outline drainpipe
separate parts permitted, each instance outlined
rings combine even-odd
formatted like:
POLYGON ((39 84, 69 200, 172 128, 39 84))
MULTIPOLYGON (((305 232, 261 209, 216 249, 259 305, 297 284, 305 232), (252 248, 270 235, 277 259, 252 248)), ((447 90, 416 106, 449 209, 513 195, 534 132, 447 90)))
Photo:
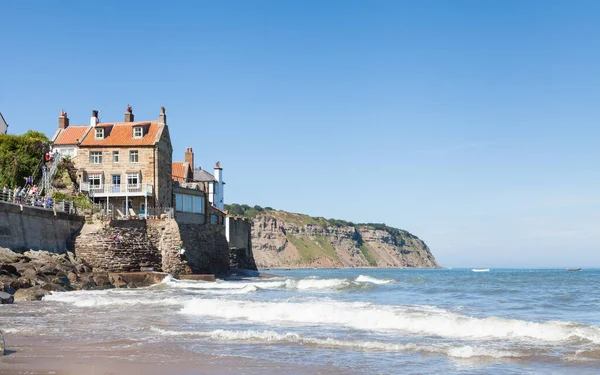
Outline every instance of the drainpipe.
POLYGON ((154 155, 153 162, 153 199, 154 203, 153 205, 156 210, 156 199, 157 191, 156 172, 156 166, 157 150, 157 146, 155 143, 153 150, 154 155))

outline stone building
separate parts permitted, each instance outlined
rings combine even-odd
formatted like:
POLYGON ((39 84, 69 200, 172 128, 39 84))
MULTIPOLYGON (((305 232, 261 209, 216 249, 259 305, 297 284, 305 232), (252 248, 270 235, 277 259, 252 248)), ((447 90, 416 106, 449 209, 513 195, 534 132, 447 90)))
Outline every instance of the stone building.
POLYGON ((93 200, 106 206, 114 206, 115 212, 129 215, 133 211, 137 214, 147 214, 147 207, 172 207, 173 202, 172 165, 172 148, 164 106, 157 121, 134 121, 133 109, 128 105, 123 122, 101 122, 98 116, 98 111, 93 111, 89 126, 70 126, 67 114, 63 111, 59 119, 58 129, 53 138, 53 146, 60 154, 71 156, 74 164, 79 170, 78 175, 82 191, 87 191, 93 200))

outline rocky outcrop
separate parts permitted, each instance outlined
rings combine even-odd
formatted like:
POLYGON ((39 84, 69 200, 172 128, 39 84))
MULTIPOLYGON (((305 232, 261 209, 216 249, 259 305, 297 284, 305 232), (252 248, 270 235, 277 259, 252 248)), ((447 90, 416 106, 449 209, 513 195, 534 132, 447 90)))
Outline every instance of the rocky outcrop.
POLYGON ((147 286, 161 282, 168 274, 155 272, 115 273, 92 269, 90 265, 70 252, 66 254, 57 254, 45 251, 28 251, 21 254, 4 248, 0 248, 0 303, 5 304, 16 302, 41 300, 44 296, 53 292, 60 292, 84 289, 129 288, 147 286))
POLYGON ((362 267, 398 268, 409 267, 435 268, 439 266, 426 244, 421 240, 409 232, 380 225, 356 225, 349 223, 340 226, 338 222, 280 211, 266 211, 252 219, 252 248, 257 266, 261 268, 298 268, 315 267, 319 268, 362 267))

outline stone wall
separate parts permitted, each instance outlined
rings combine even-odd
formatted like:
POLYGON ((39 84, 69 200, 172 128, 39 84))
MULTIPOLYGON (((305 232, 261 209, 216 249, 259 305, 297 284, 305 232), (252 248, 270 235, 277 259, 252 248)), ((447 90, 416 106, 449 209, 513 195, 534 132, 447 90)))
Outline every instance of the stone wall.
POLYGON ((139 271, 151 266, 156 271, 160 271, 176 274, 202 274, 206 273, 223 274, 229 270, 229 250, 222 226, 187 224, 182 224, 173 219, 162 220, 115 220, 99 224, 87 224, 75 243, 75 253, 95 268, 111 272, 124 272, 139 271), (185 258, 181 259, 177 248, 181 240, 186 251, 185 258), (122 240, 117 243, 112 238, 116 233, 121 233, 122 240))
POLYGON ((186 258, 189 265, 194 273, 208 273, 223 274, 229 270, 229 248, 225 234, 225 229, 223 225, 212 225, 208 224, 204 225, 182 224, 178 224, 180 236, 186 250, 186 258))
POLYGON ((147 237, 147 226, 145 220, 114 220, 98 224, 86 225, 82 234, 75 240, 75 254, 90 264, 96 270, 115 272, 141 271, 142 268, 151 267, 158 271, 162 269, 162 261, 158 247, 147 237), (121 238, 119 242, 112 238, 119 233, 121 238))
POLYGON ((0 202, 0 246, 13 250, 29 249, 34 250, 45 250, 56 253, 67 253, 72 236, 80 230, 83 224, 83 217, 60 212, 54 213, 53 211, 32 207, 0 202))
POLYGON ((156 153, 157 161, 155 165, 156 185, 156 190, 154 194, 157 207, 174 207, 173 196, 172 165, 172 152, 173 152, 168 125, 158 125, 162 128, 161 137, 157 145, 156 153))
POLYGON ((252 251, 251 234, 251 222, 247 219, 242 218, 226 217, 226 227, 228 243, 230 250, 230 266, 233 268, 241 268, 255 270, 257 269, 252 251))

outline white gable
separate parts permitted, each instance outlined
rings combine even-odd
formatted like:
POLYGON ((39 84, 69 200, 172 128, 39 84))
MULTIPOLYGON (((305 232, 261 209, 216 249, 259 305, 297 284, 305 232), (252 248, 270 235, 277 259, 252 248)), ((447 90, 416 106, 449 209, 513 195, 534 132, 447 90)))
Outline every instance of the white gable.
POLYGON ((0 134, 5 134, 7 133, 8 125, 4 119, 1 113, 0 114, 0 134))

